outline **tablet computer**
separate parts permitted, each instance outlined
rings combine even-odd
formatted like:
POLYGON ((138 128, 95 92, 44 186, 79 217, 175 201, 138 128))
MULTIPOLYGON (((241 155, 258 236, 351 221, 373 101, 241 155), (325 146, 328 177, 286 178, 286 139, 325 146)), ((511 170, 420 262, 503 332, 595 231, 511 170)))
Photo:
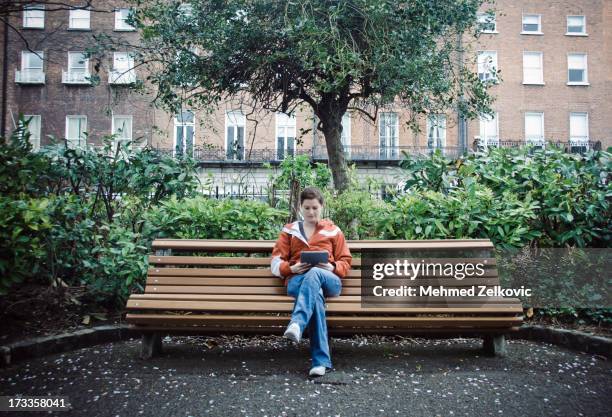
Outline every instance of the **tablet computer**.
POLYGON ((300 263, 307 263, 313 265, 320 263, 324 264, 328 263, 329 257, 329 253, 326 251, 301 251, 300 263))

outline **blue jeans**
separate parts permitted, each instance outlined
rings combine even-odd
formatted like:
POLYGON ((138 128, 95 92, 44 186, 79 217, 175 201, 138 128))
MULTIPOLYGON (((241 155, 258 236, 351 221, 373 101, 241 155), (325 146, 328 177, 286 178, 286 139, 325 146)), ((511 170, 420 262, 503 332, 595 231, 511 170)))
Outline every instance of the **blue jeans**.
POLYGON ((312 366, 324 366, 328 368, 332 367, 325 314, 325 297, 335 297, 341 294, 342 284, 340 278, 332 272, 318 267, 313 267, 304 274, 296 275, 289 280, 287 287, 287 294, 295 298, 295 302, 290 322, 298 323, 302 334, 308 326, 312 362, 312 366))

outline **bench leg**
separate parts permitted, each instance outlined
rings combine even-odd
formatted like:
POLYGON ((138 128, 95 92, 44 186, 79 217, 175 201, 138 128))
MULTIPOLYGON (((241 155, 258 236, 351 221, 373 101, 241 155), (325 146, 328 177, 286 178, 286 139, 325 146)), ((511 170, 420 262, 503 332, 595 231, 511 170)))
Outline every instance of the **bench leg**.
POLYGON ((141 348, 141 359, 149 359, 161 353, 162 351, 162 342, 160 333, 145 333, 142 335, 141 348))
POLYGON ((483 349, 485 354, 491 356, 505 357, 507 354, 507 346, 505 338, 505 335, 501 334, 502 335, 484 335, 483 340, 483 349))

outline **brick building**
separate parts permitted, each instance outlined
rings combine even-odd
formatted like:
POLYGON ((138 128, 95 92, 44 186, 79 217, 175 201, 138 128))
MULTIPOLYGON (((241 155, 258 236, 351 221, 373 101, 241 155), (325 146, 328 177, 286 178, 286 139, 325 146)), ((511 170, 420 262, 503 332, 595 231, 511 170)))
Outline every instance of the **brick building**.
MULTIPOLYGON (((177 116, 151 107, 151 97, 128 93, 126 85, 145 77, 141 68, 135 68, 128 51, 115 51, 99 62, 89 62, 80 55, 92 44, 92 35, 108 33, 136 43, 138 34, 126 22, 128 8, 123 1, 94 1, 92 10, 48 10, 34 6, 11 18, 11 25, 20 30, 22 37, 6 27, 0 31, 0 42, 3 46, 2 83, 2 115, 5 134, 14 128, 20 113, 33 117, 30 126, 36 146, 49 142, 48 135, 67 139, 70 146, 99 145, 104 135, 115 133, 122 139, 172 152, 192 152, 201 163, 203 172, 213 173, 217 184, 232 186, 265 182, 268 174, 261 166, 262 162, 282 160, 289 153, 308 153, 316 160, 326 160, 324 138, 313 129, 313 113, 305 106, 291 116, 256 112, 237 102, 227 102, 210 114, 185 110, 177 116), (90 74, 99 74, 99 79, 90 80, 90 74)), ((481 14, 482 33, 478 41, 464 45, 472 52, 464 54, 464 65, 473 66, 483 81, 493 83, 495 118, 465 121, 456 113, 432 116, 421 121, 421 132, 416 134, 405 126, 406 114, 401 108, 391 106, 381 110, 375 124, 354 113, 345 115, 343 140, 348 157, 357 163, 359 174, 378 176, 393 183, 394 168, 402 152, 424 153, 438 147, 451 156, 472 147, 477 138, 484 145, 504 145, 527 142, 539 143, 562 142, 581 147, 591 146, 597 140, 605 147, 612 145, 612 105, 609 99, 612 92, 612 2, 604 0, 515 1, 500 0, 495 3, 495 14, 481 14)))

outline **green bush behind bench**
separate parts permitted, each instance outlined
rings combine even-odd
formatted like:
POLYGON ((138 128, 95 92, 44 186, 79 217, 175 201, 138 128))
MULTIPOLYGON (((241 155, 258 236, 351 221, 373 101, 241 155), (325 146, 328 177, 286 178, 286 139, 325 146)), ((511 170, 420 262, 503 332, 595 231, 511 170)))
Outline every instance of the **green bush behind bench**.
MULTIPOLYGON (((162 157, 150 150, 109 152, 111 137, 105 138, 106 150, 69 150, 58 144, 33 154, 25 134, 16 131, 9 139, 0 138, 0 236, 2 248, 0 258, 0 291, 6 293, 12 286, 28 280, 85 287, 87 291, 81 302, 100 302, 122 307, 130 292, 142 290, 152 240, 158 238, 275 239, 288 214, 286 202, 274 202, 276 209, 263 202, 244 200, 214 200, 200 195, 195 162, 187 158, 162 157)), ((540 152, 528 148, 498 149, 452 161, 437 153, 428 158, 407 158, 402 162, 404 189, 386 202, 371 195, 366 184, 360 184, 353 178, 351 192, 337 196, 328 188, 326 214, 353 239, 401 239, 490 238, 498 248, 522 247, 528 245, 543 246, 610 247, 610 153, 605 151, 590 152, 584 155, 568 154, 552 147, 540 152)), ((292 169, 291 177, 307 183, 327 178, 321 165, 310 166, 302 163, 292 166, 290 161, 282 165, 279 177, 286 182, 288 169, 292 169), (300 171, 315 169, 315 174, 300 171)))

